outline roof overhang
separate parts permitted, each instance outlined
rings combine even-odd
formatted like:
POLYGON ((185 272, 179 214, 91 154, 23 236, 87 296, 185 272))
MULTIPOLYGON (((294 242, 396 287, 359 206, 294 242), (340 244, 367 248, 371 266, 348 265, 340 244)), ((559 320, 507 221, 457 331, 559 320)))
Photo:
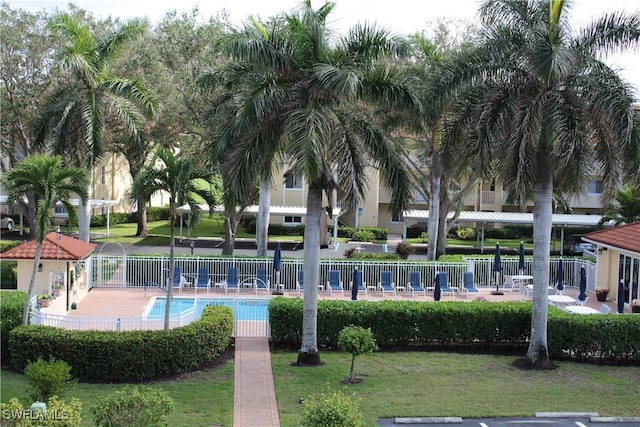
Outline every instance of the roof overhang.
MULTIPOLYGON (((306 207, 290 206, 270 206, 270 215, 279 216, 306 216, 306 207)), ((191 214, 191 209, 189 205, 183 205, 176 209, 177 214, 191 214)), ((252 214, 257 214, 259 210, 259 205, 250 205, 245 208, 244 212, 252 214)), ((197 205, 201 213, 210 213, 209 205, 204 204, 197 205)), ((216 205, 213 211, 217 213, 224 213, 225 210, 223 205, 216 205)), ((335 207, 332 212, 333 216, 339 216, 341 211, 340 207, 335 207)))
MULTIPOLYGON (((457 221, 462 222, 489 223, 502 223, 533 224, 533 213, 486 212, 478 211, 461 211, 457 221)), ((594 226, 598 224, 601 219, 601 215, 592 215, 556 214, 552 214, 552 225, 579 226, 594 226)), ((403 213, 404 220, 425 220, 429 218, 429 210, 408 210, 403 213)), ((447 218, 453 218, 454 213, 450 212, 447 218)))

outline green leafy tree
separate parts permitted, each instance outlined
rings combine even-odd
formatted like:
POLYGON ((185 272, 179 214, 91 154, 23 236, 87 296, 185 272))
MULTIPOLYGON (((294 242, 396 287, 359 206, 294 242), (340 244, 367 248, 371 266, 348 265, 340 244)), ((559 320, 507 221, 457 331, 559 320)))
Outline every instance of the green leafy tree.
MULTIPOLYGON (((202 197, 209 205, 211 210, 215 204, 216 189, 212 186, 205 188, 197 181, 202 180, 209 182, 212 178, 212 172, 198 167, 194 158, 190 156, 181 157, 174 155, 171 151, 158 146, 155 156, 151 161, 149 166, 145 167, 138 175, 132 185, 131 194, 138 196, 150 196, 161 191, 166 192, 169 196, 170 220, 170 248, 169 255, 170 261, 169 270, 170 278, 174 278, 175 262, 175 228, 177 207, 188 204, 191 209, 189 227, 193 227, 199 220, 200 211, 196 195, 202 197)), ((164 323, 164 329, 169 330, 170 311, 172 295, 171 282, 167 288, 167 299, 164 323)))
POLYGON ((337 343, 339 350, 350 353, 352 357, 349 377, 347 381, 352 384, 353 379, 355 360, 356 356, 373 352, 378 349, 372 332, 370 328, 366 329, 358 326, 350 325, 341 330, 338 335, 338 339, 337 343))
MULTIPOLYGON (((154 101, 148 91, 137 82, 111 74, 111 67, 116 58, 124 52, 125 45, 138 37, 145 31, 146 25, 142 20, 131 20, 115 30, 107 32, 103 37, 97 37, 90 25, 82 22, 80 18, 62 12, 51 19, 49 27, 67 43, 60 50, 60 59, 58 64, 65 72, 66 77, 46 99, 40 109, 36 127, 37 142, 53 152, 64 157, 66 162, 90 170, 106 150, 105 132, 108 117, 117 122, 129 140, 136 141, 139 137, 139 129, 146 118, 154 116, 154 101)), ((83 201, 79 209, 79 238, 88 242, 91 210, 83 201)))
POLYGON ((31 389, 31 397, 36 401, 44 402, 55 396, 61 397, 78 382, 70 374, 71 367, 64 361, 53 358, 47 361, 39 357, 35 362, 28 363, 24 370, 25 377, 26 377, 31 389))
POLYGON ((544 368, 550 365, 547 343, 547 295, 554 186, 562 193, 578 193, 583 189, 595 163, 601 168, 608 195, 619 184, 624 171, 638 171, 639 161, 638 129, 633 126, 633 97, 628 85, 611 69, 602 62, 599 55, 630 48, 637 48, 640 37, 640 12, 627 15, 615 12, 597 19, 580 30, 571 27, 568 20, 571 3, 560 0, 486 0, 480 8, 483 35, 479 46, 471 51, 462 53, 444 69, 441 75, 442 91, 433 94, 438 98, 453 91, 465 91, 472 102, 455 113, 459 126, 472 126, 475 130, 473 137, 460 145, 460 155, 466 158, 482 159, 480 165, 495 166, 496 172, 508 189, 515 189, 523 199, 530 188, 534 194, 534 292, 530 342, 525 361, 532 367, 544 368))
POLYGON ((623 189, 617 190, 614 197, 616 202, 609 207, 600 222, 601 225, 610 221, 613 221, 616 225, 632 223, 633 222, 640 221, 640 187, 634 187, 630 185, 626 185, 623 189))
POLYGON ((8 193, 8 204, 12 203, 29 193, 30 199, 36 202, 36 219, 35 238, 37 242, 37 247, 32 272, 22 316, 22 323, 27 325, 31 298, 33 292, 44 240, 48 231, 51 229, 55 203, 59 202, 64 205, 69 215, 69 220, 73 225, 77 220, 76 208, 71 203, 72 197, 78 197, 86 203, 87 197, 87 188, 89 181, 86 172, 76 167, 65 167, 60 156, 49 156, 41 154, 35 154, 26 158, 3 175, 3 185, 8 193))
POLYGON ((303 335, 297 363, 304 365, 321 364, 317 344, 317 285, 319 281, 320 217, 334 205, 333 191, 338 190, 354 207, 367 188, 365 168, 370 165, 379 168, 384 183, 390 190, 392 207, 398 210, 406 209, 410 198, 409 177, 400 148, 387 138, 385 132, 369 115, 372 100, 405 101, 406 92, 391 79, 396 76, 382 59, 398 51, 403 45, 395 42, 385 31, 366 25, 353 28, 346 37, 334 41, 326 22, 335 4, 329 2, 314 11, 306 0, 290 14, 277 18, 268 26, 249 24, 235 34, 226 47, 233 61, 223 72, 229 81, 244 82, 231 101, 236 112, 230 122, 223 128, 220 147, 231 165, 229 187, 241 199, 253 193, 258 179, 271 178, 272 165, 279 154, 286 159, 291 172, 303 178, 308 185, 304 242, 304 304, 303 335), (327 197, 329 207, 323 205, 323 195, 327 197))

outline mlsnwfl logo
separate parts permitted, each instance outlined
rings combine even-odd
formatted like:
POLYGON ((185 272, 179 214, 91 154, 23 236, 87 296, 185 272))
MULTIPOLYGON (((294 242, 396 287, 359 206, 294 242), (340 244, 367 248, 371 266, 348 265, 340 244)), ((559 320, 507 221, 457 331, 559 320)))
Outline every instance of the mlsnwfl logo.
POLYGON ((17 420, 24 419, 44 421, 45 420, 66 420, 69 416, 67 411, 50 410, 48 411, 24 409, 22 410, 11 410, 7 409, 1 411, 1 417, 5 420, 17 420))

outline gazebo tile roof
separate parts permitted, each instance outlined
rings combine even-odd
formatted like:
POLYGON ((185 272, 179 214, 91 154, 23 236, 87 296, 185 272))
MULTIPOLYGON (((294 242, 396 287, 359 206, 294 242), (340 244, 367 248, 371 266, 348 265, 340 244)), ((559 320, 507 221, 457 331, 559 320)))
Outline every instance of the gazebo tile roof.
MULTIPOLYGON (((42 249, 41 260, 52 260, 71 261, 83 259, 96 249, 97 244, 85 242, 56 232, 50 232, 45 238, 42 249)), ((37 240, 31 240, 3 253, 0 254, 0 258, 5 259, 17 260, 24 259, 34 259, 37 247, 37 240)))
POLYGON ((586 234, 583 238, 592 242, 625 250, 637 253, 640 253, 640 221, 628 224, 622 225, 596 231, 586 234))

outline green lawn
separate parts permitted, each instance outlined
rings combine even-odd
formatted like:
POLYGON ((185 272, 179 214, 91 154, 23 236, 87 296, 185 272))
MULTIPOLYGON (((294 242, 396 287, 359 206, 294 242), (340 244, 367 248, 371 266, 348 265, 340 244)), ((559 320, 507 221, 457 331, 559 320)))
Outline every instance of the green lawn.
MULTIPOLYGON (((363 383, 346 386, 340 381, 348 376, 351 356, 345 353, 322 352, 323 367, 300 368, 289 365, 296 360, 297 352, 276 350, 271 355, 282 427, 299 425, 303 407, 298 401, 327 387, 344 390, 360 399, 368 426, 374 427, 376 418, 403 416, 459 416, 467 418, 498 416, 531 416, 538 411, 595 411, 604 416, 637 416, 637 407, 640 396, 640 366, 606 366, 565 362, 555 362, 559 369, 548 371, 522 371, 512 365, 518 356, 479 355, 429 352, 376 353, 356 358, 355 373, 364 379, 363 383)), ((176 401, 176 408, 169 420, 169 425, 209 426, 214 425, 231 426, 233 414, 233 363, 229 362, 217 367, 150 384, 165 390, 176 401)), ((81 399, 83 406, 83 426, 91 426, 89 407, 102 395, 119 389, 125 385, 101 384, 78 384, 68 396, 81 399)), ((1 397, 3 402, 17 396, 25 406, 30 405, 23 376, 2 370, 1 397)))

